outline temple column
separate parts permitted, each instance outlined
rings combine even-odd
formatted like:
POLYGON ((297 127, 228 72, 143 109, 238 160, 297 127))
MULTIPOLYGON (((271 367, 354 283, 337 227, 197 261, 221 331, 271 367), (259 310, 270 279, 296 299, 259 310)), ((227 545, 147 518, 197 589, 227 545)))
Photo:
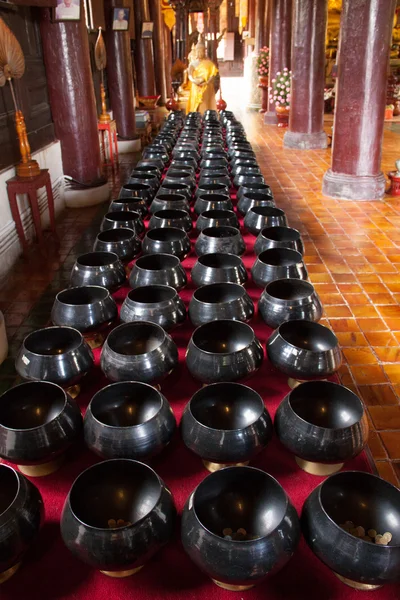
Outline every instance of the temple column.
POLYGON ((249 0, 249 27, 250 36, 253 40, 253 44, 247 46, 247 55, 244 61, 244 73, 245 87, 247 91, 246 105, 248 109, 260 109, 262 105, 262 93, 259 87, 258 70, 257 62, 258 58, 259 43, 258 39, 261 32, 261 28, 258 24, 259 4, 261 4, 265 7, 265 0, 249 0))
POLYGON ((265 22, 265 13, 268 8, 268 0, 258 0, 257 3, 256 28, 255 29, 255 49, 257 53, 263 46, 267 45, 266 31, 264 30, 265 22))
POLYGON ((165 54, 165 71, 166 83, 167 95, 169 96, 171 92, 172 88, 171 84, 172 82, 171 70, 173 62, 171 32, 167 25, 164 22, 163 27, 164 42, 165 54))
MULTIPOLYGON (((269 87, 272 87, 272 79, 276 78, 277 72, 282 71, 285 66, 290 70, 291 60, 291 39, 292 17, 292 0, 270 0, 270 8, 271 12, 270 19, 270 44, 269 42, 270 53, 269 87)), ((269 124, 277 124, 274 101, 269 101, 269 106, 264 118, 264 123, 269 124)))
POLYGON ((332 155, 332 167, 325 174, 323 181, 323 193, 327 196, 352 200, 370 200, 382 198, 385 192, 385 179, 380 167, 386 95, 387 72, 396 0, 345 0, 343 4, 338 59, 338 82, 336 100, 332 155))
POLYGON ((292 71, 291 94, 289 128, 284 137, 284 147, 308 149, 327 148, 327 137, 324 131, 324 97, 325 75, 325 43, 327 16, 327 0, 321 0, 294 0, 294 10, 293 15, 294 21, 292 33, 292 71))
POLYGON ((77 183, 65 192, 66 205, 71 207, 95 205, 106 200, 111 196, 108 185, 102 173, 102 167, 97 120, 97 113, 90 62, 88 36, 83 17, 79 22, 52 22, 50 9, 42 9, 40 26, 49 95, 56 135, 60 141, 64 174, 74 179, 77 183))
POLYGON ((110 101, 117 127, 118 137, 118 151, 124 153, 140 150, 140 138, 136 134, 134 99, 134 90, 129 31, 113 31, 111 26, 113 18, 113 11, 116 6, 122 6, 118 0, 105 0, 105 14, 107 26, 105 33, 105 39, 107 54, 107 78, 110 101))
POLYGON ((166 69, 169 67, 166 54, 164 31, 165 24, 161 9, 161 0, 151 0, 150 5, 150 16, 154 24, 153 37, 154 61, 155 73, 156 93, 161 96, 160 104, 164 106, 167 99, 166 69))
POLYGON ((139 96, 152 96, 156 95, 154 66, 153 42, 152 38, 142 38, 142 23, 151 21, 148 0, 134 0, 135 39, 135 49, 134 56, 137 84, 139 96))

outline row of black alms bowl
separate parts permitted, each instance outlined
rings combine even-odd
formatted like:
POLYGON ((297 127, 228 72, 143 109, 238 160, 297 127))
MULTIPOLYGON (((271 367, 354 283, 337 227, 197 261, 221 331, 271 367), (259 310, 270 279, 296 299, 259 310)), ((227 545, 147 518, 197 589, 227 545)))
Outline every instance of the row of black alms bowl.
POLYGON ((25 553, 35 540, 38 534, 44 519, 44 506, 40 492, 29 480, 9 466, 0 463, 0 584, 8 580, 18 569, 25 553))
POLYGON ((238 228, 226 226, 224 227, 209 227, 202 230, 199 235, 195 243, 195 251, 198 257, 205 254, 222 253, 227 253, 239 256, 245 252, 246 248, 244 241, 238 228))
POLYGON ((115 381, 133 380, 146 383, 157 384, 167 376, 178 365, 178 350, 176 344, 161 326, 154 323, 144 322, 126 323, 118 326, 108 335, 102 350, 100 362, 102 370, 108 379, 115 381))
POLYGON ((198 326, 211 321, 220 320, 232 320, 248 321, 254 316, 254 306, 250 297, 243 286, 235 283, 217 283, 200 287, 194 291, 189 304, 189 317, 193 325, 198 326))
POLYGON ((340 470, 344 463, 358 455, 366 445, 368 437, 368 425, 366 413, 362 402, 353 392, 341 385, 326 381, 310 381, 300 385, 290 392, 283 400, 279 406, 275 417, 275 429, 280 440, 289 451, 294 454, 296 461, 300 467, 310 473, 320 475, 326 475, 340 470))
POLYGON ((34 331, 25 338, 16 358, 15 367, 19 375, 26 380, 43 381, 50 381, 66 388, 77 385, 82 378, 89 370, 94 362, 92 351, 78 330, 70 327, 50 327, 34 331))
POLYGON ((251 375, 261 366, 264 355, 262 347, 253 330, 249 325, 240 321, 228 320, 220 320, 207 323, 197 328, 190 339, 186 353, 186 365, 194 378, 204 383, 210 383, 228 381, 234 381, 245 378, 251 375))
POLYGON ((284 322, 292 320, 296 320, 319 321, 323 313, 323 308, 318 295, 311 283, 301 279, 279 279, 268 283, 261 295, 258 305, 259 312, 267 325, 275 329, 284 322))
POLYGON ((73 484, 64 505, 61 517, 61 535, 68 549, 78 558, 92 567, 108 575, 115 577, 124 577, 132 574, 140 568, 164 545, 171 539, 174 531, 176 511, 171 493, 159 476, 148 466, 142 463, 126 459, 118 459, 101 462, 89 468, 79 475, 73 484))
POLYGON ((271 419, 262 399, 255 391, 248 387, 240 384, 227 382, 208 385, 196 392, 187 405, 182 416, 181 426, 182 438, 186 446, 195 454, 200 457, 208 470, 215 471, 228 465, 248 463, 266 447, 272 436, 273 428, 271 419))
POLYGON ((211 474, 202 481, 190 496, 183 510, 181 531, 183 546, 193 562, 217 584, 229 590, 245 590, 260 582, 268 576, 275 573, 289 561, 295 550, 300 538, 300 525, 296 511, 282 487, 272 476, 260 470, 250 467, 229 467, 211 474), (241 540, 223 536, 226 528, 235 532, 240 529, 246 531, 246 538, 241 540))
POLYGON ((126 297, 120 311, 120 318, 122 322, 146 321, 158 324, 168 331, 183 323, 186 318, 186 308, 183 301, 180 297, 175 288, 163 285, 148 285, 141 287, 137 287, 131 290, 126 297))
POLYGON ((187 282, 186 272, 177 256, 161 253, 146 255, 138 258, 133 266, 129 279, 129 283, 132 288, 153 285, 167 285, 173 287, 178 291, 186 286, 187 282))
POLYGON ((78 438, 82 429, 82 419, 79 407, 61 387, 52 383, 44 381, 36 381, 21 384, 7 390, 0 398, 0 457, 19 466, 20 470, 27 475, 34 476, 47 475, 58 468, 67 450, 78 438))
POLYGON ((160 392, 150 385, 134 381, 125 381, 109 385, 102 389, 94 395, 86 411, 84 421, 84 436, 86 445, 103 459, 120 458, 127 458, 139 460, 147 460, 162 451, 170 442, 176 427, 175 417, 167 400, 160 392))
POLYGON ((248 277, 247 271, 240 257, 236 255, 227 253, 220 253, 211 253, 200 256, 191 271, 191 277, 194 284, 198 287, 209 284, 229 282, 243 285, 247 281, 248 277))
POLYGON ((78 257, 72 269, 70 280, 70 287, 76 287, 90 285, 101 286, 113 292, 120 288, 126 282, 126 271, 118 255, 112 252, 103 252, 99 251, 85 254, 78 257))

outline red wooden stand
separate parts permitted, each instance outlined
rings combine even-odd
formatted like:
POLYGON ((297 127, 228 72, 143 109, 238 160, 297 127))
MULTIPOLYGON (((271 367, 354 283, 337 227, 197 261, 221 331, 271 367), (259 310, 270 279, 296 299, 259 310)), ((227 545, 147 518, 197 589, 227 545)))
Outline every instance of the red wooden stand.
POLYGON ((28 251, 28 245, 26 240, 17 202, 17 194, 27 194, 30 202, 34 224, 38 241, 41 246, 44 242, 40 213, 37 196, 37 190, 46 186, 47 199, 51 229, 55 238, 58 239, 55 222, 54 205, 54 201, 50 177, 48 169, 41 169, 40 174, 33 177, 22 177, 16 176, 6 181, 11 211, 24 252, 28 251))
POLYGON ((116 120, 111 120, 108 122, 102 122, 98 121, 98 129, 101 133, 101 143, 103 163, 106 166, 111 166, 114 170, 114 160, 118 167, 118 146, 117 137, 116 120), (109 155, 110 159, 111 160, 107 161, 105 145, 105 132, 109 133, 108 134, 109 148, 109 155))

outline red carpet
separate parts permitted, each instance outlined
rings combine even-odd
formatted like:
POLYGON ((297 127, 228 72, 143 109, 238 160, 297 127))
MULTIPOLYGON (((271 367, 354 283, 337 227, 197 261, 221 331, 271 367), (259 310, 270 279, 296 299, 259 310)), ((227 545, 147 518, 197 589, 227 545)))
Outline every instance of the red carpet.
MULTIPOLYGON (((293 558, 282 571, 249 591, 243 592, 228 592, 218 587, 197 569, 184 552, 180 540, 179 523, 173 540, 136 575, 125 579, 112 579, 90 568, 73 557, 62 542, 59 527, 60 513, 70 487, 79 473, 98 460, 82 444, 71 451, 66 464, 53 475, 33 480, 43 495, 47 519, 37 542, 26 557, 18 573, 0 588, 0 600, 51 600, 55 599, 86 600, 191 600, 209 599, 222 600, 234 599, 255 600, 385 600, 400 600, 400 585, 390 585, 373 592, 358 592, 344 585, 315 557, 302 540, 293 558)), ((151 464, 171 489, 180 514, 191 491, 207 474, 200 460, 186 449, 177 431, 173 444, 151 464)), ((307 496, 323 479, 305 473, 298 468, 293 458, 275 438, 253 464, 273 475, 281 483, 299 512, 307 496)), ((162 385, 162 391, 169 400, 179 423, 185 404, 201 385, 192 379, 184 363, 186 347, 193 329, 187 320, 184 325, 174 331, 172 335, 180 350, 180 365, 162 385)), ((286 379, 265 359, 260 371, 245 383, 262 395, 272 418, 282 398, 289 390, 286 379)), ((108 383, 98 367, 100 351, 96 351, 96 366, 83 383, 81 395, 78 399, 83 411, 96 391, 108 383)), ((256 314, 251 324, 264 347, 271 331, 256 314)), ((249 270, 255 259, 251 249, 255 238, 249 235, 244 237, 248 248, 243 260, 249 270)), ((369 470, 365 453, 345 466, 350 470, 369 470)), ((247 287, 253 301, 257 302, 261 292, 250 280, 247 287)), ((190 280, 190 271, 196 259, 193 252, 184 262, 190 280)), ((194 288, 191 283, 180 294, 187 304, 194 288)), ((127 287, 116 294, 116 299, 121 303, 127 292, 127 287)))

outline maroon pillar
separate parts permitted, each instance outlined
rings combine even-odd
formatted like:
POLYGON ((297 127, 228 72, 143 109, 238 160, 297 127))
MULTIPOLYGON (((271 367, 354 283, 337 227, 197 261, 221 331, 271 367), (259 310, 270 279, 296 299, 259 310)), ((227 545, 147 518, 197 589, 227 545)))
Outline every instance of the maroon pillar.
POLYGON ((172 39, 171 32, 166 24, 164 22, 163 34, 164 32, 164 37, 165 59, 164 57, 165 65, 166 87, 168 96, 171 94, 172 88, 171 84, 172 80, 171 71, 173 62, 172 43, 172 39))
POLYGON ((119 139, 126 140, 136 139, 133 74, 130 47, 130 40, 129 31, 112 31, 113 11, 115 6, 121 6, 120 0, 105 0, 105 14, 107 27, 105 33, 105 39, 107 54, 107 79, 111 105, 116 122, 119 139))
POLYGON ((135 36, 135 63, 137 84, 139 96, 154 96, 156 93, 154 69, 153 40, 150 38, 142 38, 142 26, 143 22, 151 22, 148 0, 134 0, 135 36))
POLYGON ((97 123, 97 115, 90 61, 87 29, 83 18, 78 22, 52 22, 49 9, 42 9, 41 14, 41 21, 40 25, 47 82, 56 136, 60 140, 64 173, 82 183, 95 186, 105 181, 102 175, 101 159, 97 123))
POLYGON ((160 104, 164 105, 167 99, 166 69, 171 67, 167 64, 164 34, 164 30, 165 24, 161 9, 161 0, 150 0, 150 15, 154 25, 153 38, 154 60, 156 90, 157 94, 161 96, 160 104))
MULTIPOLYGON (((272 87, 272 79, 276 78, 277 72, 282 71, 285 66, 290 70, 291 59, 291 38, 292 16, 292 0, 270 0, 270 7, 271 11, 270 22, 270 61, 269 86, 272 87)), ((277 120, 274 103, 270 100, 268 109, 264 117, 265 124, 277 124, 277 120)))
POLYGON ((265 24, 264 20, 265 18, 265 13, 267 9, 267 0, 257 0, 257 6, 256 4, 257 12, 256 16, 255 39, 255 51, 258 53, 261 48, 266 45, 266 32, 264 28, 265 24))
POLYGON ((284 146, 292 148, 308 149, 327 148, 327 137, 323 129, 324 107, 325 63, 325 44, 327 13, 327 0, 294 0, 292 40, 292 78, 289 128, 284 137, 284 146))
POLYGON ((395 6, 395 0, 345 0, 342 14, 338 61, 338 84, 336 100, 332 155, 332 167, 326 173, 323 180, 323 193, 327 196, 352 200, 371 200, 383 197, 385 190, 385 180, 380 168, 386 96, 387 72, 395 6))

